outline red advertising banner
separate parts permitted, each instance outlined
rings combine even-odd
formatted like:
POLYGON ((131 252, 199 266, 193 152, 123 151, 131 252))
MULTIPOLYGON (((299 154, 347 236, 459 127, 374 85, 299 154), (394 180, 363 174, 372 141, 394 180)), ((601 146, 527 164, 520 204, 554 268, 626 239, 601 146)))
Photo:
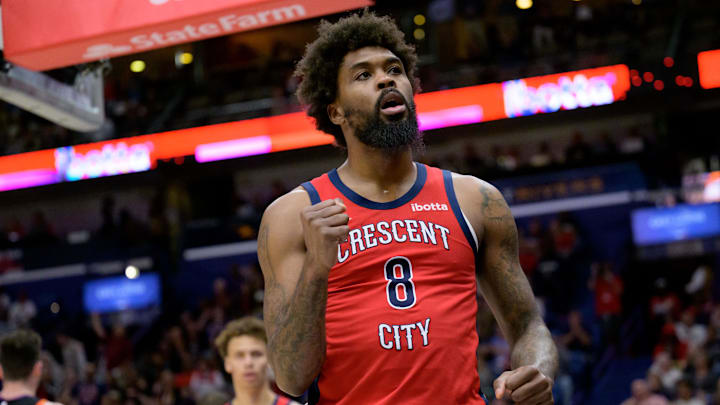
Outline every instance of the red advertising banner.
POLYGON ((720 50, 713 50, 699 53, 698 56, 698 60, 699 80, 702 88, 707 89, 716 88, 720 87, 720 50))
MULTIPOLYGON (((4 191, 57 183, 153 170, 159 161, 192 156, 196 162, 203 163, 330 144, 333 140, 332 136, 317 131, 311 119, 302 112, 205 126, 19 154, 0 157, 0 191, 4 191)), ((624 99, 629 88, 629 69, 625 64, 545 76, 418 94, 415 98, 419 128, 424 131, 529 115, 609 104, 624 99)))
POLYGON ((372 5, 372 0, 215 0, 209 1, 183 0, 2 0, 2 22, 5 58, 18 65, 35 70, 45 70, 164 47, 306 19, 372 5))

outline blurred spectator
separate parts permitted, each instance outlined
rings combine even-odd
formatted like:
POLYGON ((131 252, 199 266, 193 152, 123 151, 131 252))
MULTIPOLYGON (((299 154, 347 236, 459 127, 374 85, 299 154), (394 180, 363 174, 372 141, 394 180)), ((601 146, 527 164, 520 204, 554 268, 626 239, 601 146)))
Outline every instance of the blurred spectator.
POLYGON ((125 327, 119 323, 115 323, 110 334, 107 333, 98 314, 94 312, 91 316, 91 322, 94 331, 102 343, 106 370, 110 371, 124 363, 132 360, 133 350, 133 345, 127 337, 125 327))
POLYGON ((689 282, 685 286, 685 291, 689 296, 693 297, 693 305, 702 305, 711 300, 713 274, 710 266, 703 264, 696 268, 689 282))
POLYGON ((197 401, 197 405, 225 405, 229 404, 232 399, 230 395, 225 392, 217 391, 210 391, 203 396, 197 401))
POLYGON ((680 301, 676 294, 667 288, 667 280, 663 278, 658 278, 655 282, 655 292, 650 301, 650 309, 651 317, 655 323, 659 323, 658 327, 653 331, 659 331, 660 327, 667 321, 679 313, 680 309, 680 301))
POLYGON ((222 375, 217 369, 217 365, 213 362, 211 358, 206 357, 201 359, 197 362, 197 366, 190 377, 189 387, 195 400, 198 401, 203 397, 212 392, 222 391, 225 387, 225 383, 222 375))
POLYGON ((547 141, 541 142, 537 151, 531 155, 529 162, 530 166, 537 168, 540 168, 553 165, 555 162, 550 146, 547 141))
POLYGON ((67 335, 64 331, 57 332, 56 339, 59 346, 60 346, 62 358, 62 363, 65 370, 71 370, 74 375, 79 378, 83 378, 85 376, 87 363, 85 350, 83 344, 79 341, 67 335))
POLYGON ((31 327, 32 320, 34 319, 37 314, 37 309, 33 301, 29 299, 26 291, 21 291, 18 295, 18 299, 10 305, 9 314, 9 323, 14 328, 27 328, 31 327))
POLYGON ((621 405, 668 405, 668 402, 666 398, 660 395, 654 394, 650 391, 648 383, 645 380, 637 379, 632 382, 631 388, 632 390, 632 397, 624 401, 621 405))
POLYGON ((675 359, 682 360, 684 361, 688 355, 688 347, 686 343, 679 341, 676 334, 675 326, 670 320, 661 327, 660 339, 658 343, 655 347, 653 353, 655 359, 660 353, 666 353, 675 359))
POLYGON ((477 151, 473 143, 469 142, 464 146, 464 154, 463 158, 465 167, 464 168, 467 173, 480 173, 485 166, 485 162, 477 151))
POLYGON ((675 324, 675 332, 680 342, 686 344, 690 353, 694 353, 697 349, 702 347, 707 340, 708 335, 706 326, 696 322, 695 308, 688 308, 682 313, 681 320, 675 324))
POLYGON ((33 215, 32 222, 25 240, 28 244, 37 245, 47 245, 57 240, 55 233, 51 224, 44 213, 38 210, 33 215))
POLYGON ((575 132, 570 145, 565 149, 565 161, 570 164, 586 163, 586 162, 590 161, 593 156, 593 151, 591 145, 584 140, 582 133, 578 132, 575 132))
POLYGON ((695 387, 705 392, 712 392, 715 388, 715 384, 718 379, 718 374, 710 369, 710 363, 707 354, 703 351, 697 351, 692 357, 691 363, 688 366, 685 373, 688 378, 690 383, 695 387))
POLYGON ((717 380, 716 388, 714 391, 714 393, 711 398, 711 405, 720 405, 720 379, 717 380))
POLYGON ((621 301, 621 297, 623 290, 623 283, 621 278, 613 272, 609 262, 593 264, 592 273, 588 286, 595 294, 595 310, 596 314, 602 323, 602 333, 603 341, 610 344, 615 344, 619 327, 619 320, 622 310, 621 301))
POLYGON ((645 147, 645 140, 640 133, 638 127, 633 127, 628 134, 621 139, 619 147, 620 152, 627 155, 632 154, 638 154, 644 151, 645 147))
POLYGON ((587 356, 591 352, 592 346, 592 340, 590 335, 584 327, 582 323, 582 316, 580 312, 576 310, 572 310, 568 316, 568 332, 563 335, 559 338, 559 343, 561 348, 572 353, 577 353, 583 356, 587 356))
POLYGON ((518 162, 516 157, 507 149, 505 149, 497 145, 496 145, 491 148, 491 165, 492 163, 497 171, 503 172, 507 172, 514 171, 518 166, 518 162))
POLYGON ((43 363, 42 374, 39 387, 38 388, 38 397, 53 400, 57 399, 63 389, 63 384, 64 374, 61 366, 58 364, 50 353, 43 351, 40 355, 40 359, 43 363))
POLYGON ((562 393, 563 399, 560 403, 568 405, 572 403, 572 394, 575 387, 583 387, 587 385, 589 376, 588 371, 588 366, 592 360, 592 339, 590 334, 583 325, 582 316, 579 310, 574 310, 569 313, 567 319, 568 329, 566 333, 561 335, 556 339, 561 363, 561 372, 556 381, 557 388, 562 393))
POLYGON ((498 376, 504 371, 510 368, 510 349, 498 326, 493 324, 494 332, 488 341, 480 343, 478 350, 480 354, 487 362, 493 375, 498 376))
POLYGON ((567 258, 574 252, 578 242, 578 238, 576 229, 567 213, 561 213, 550 222, 549 230, 553 239, 555 250, 562 258, 567 258))
POLYGON ((101 385, 95 380, 96 368, 93 363, 88 363, 85 369, 85 374, 80 379, 77 385, 73 389, 73 396, 77 398, 78 405, 99 405, 101 394, 102 396, 101 385))
POLYGON ((657 355, 648 373, 657 376, 661 382, 663 391, 672 395, 675 393, 676 384, 683 376, 681 370, 675 363, 667 352, 663 352, 657 355))
POLYGON ((671 405, 706 405, 706 402, 695 393, 693 388, 691 382, 685 379, 681 379, 676 385, 677 399, 672 402, 671 405))
POLYGON ((614 141, 611 137, 609 132, 605 131, 600 135, 600 138, 596 144, 595 142, 594 148, 596 155, 600 158, 606 161, 616 158, 618 151, 618 147, 614 141))

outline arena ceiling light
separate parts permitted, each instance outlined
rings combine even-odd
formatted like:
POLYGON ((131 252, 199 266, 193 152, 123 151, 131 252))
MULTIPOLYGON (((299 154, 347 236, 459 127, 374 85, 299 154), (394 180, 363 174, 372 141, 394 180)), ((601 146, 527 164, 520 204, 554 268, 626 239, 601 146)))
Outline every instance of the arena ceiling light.
POLYGON ((516 0, 516 6, 520 9, 525 10, 531 8, 533 5, 533 1, 531 0, 516 0))
POLYGON ((130 63, 130 70, 135 73, 140 73, 144 71, 146 67, 146 63, 142 60, 136 60, 130 63))

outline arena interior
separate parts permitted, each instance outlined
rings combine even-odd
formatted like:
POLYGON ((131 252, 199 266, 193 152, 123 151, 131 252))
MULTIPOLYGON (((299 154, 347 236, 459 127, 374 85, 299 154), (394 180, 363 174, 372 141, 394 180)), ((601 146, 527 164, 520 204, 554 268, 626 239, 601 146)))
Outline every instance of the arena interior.
MULTIPOLYGON (((228 321, 247 315, 262 316, 263 282, 256 255, 258 224, 267 204, 303 182, 337 167, 346 156, 304 116, 295 94, 299 79, 292 74, 321 19, 332 21, 368 6, 377 14, 391 16, 417 50, 421 92, 415 98, 426 147, 417 161, 484 179, 502 191, 519 226, 521 263, 560 353, 560 370, 553 389, 556 405, 644 404, 651 395, 661 404, 720 405, 720 276, 720 159, 720 2, 695 0, 544 0, 296 1, 265 12, 244 11, 246 1, 209 23, 191 15, 173 16, 173 9, 188 10, 189 0, 137 0, 107 11, 66 6, 94 1, 73 0, 57 10, 40 0, 1 0, 3 52, 0 59, 0 163, 0 334, 27 326, 42 334, 45 370, 38 395, 68 405, 200 405, 208 392, 230 393, 231 387, 212 342, 228 321), (131 42, 59 14, 103 21, 116 12, 113 29, 132 23, 133 7, 149 9, 131 42), (72 25, 87 26, 94 38, 73 38, 72 25), (160 19, 185 19, 178 30, 169 30, 160 19), (33 15, 44 25, 33 29, 33 15)), ((492 380, 509 367, 509 348, 482 298, 478 299, 478 369, 482 390, 493 405, 509 403, 493 399, 492 380)))

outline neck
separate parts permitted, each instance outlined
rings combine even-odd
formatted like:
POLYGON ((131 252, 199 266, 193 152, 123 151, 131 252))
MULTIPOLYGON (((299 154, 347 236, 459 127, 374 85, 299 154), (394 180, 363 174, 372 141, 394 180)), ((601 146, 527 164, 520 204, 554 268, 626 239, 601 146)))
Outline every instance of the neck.
POLYGON ((3 381, 3 387, 0 393, 0 397, 6 400, 11 400, 23 397, 30 396, 34 396, 36 390, 29 386, 28 382, 22 381, 3 381))
POLYGON ((415 176, 415 168, 411 148, 407 147, 393 153, 370 147, 357 141, 348 146, 348 159, 337 171, 351 180, 372 183, 382 190, 391 192, 405 184, 415 176))
POLYGON ((241 386, 238 384, 234 384, 235 397, 233 399, 231 405, 267 405, 271 404, 275 397, 275 395, 270 388, 268 383, 267 383, 254 387, 241 386))

